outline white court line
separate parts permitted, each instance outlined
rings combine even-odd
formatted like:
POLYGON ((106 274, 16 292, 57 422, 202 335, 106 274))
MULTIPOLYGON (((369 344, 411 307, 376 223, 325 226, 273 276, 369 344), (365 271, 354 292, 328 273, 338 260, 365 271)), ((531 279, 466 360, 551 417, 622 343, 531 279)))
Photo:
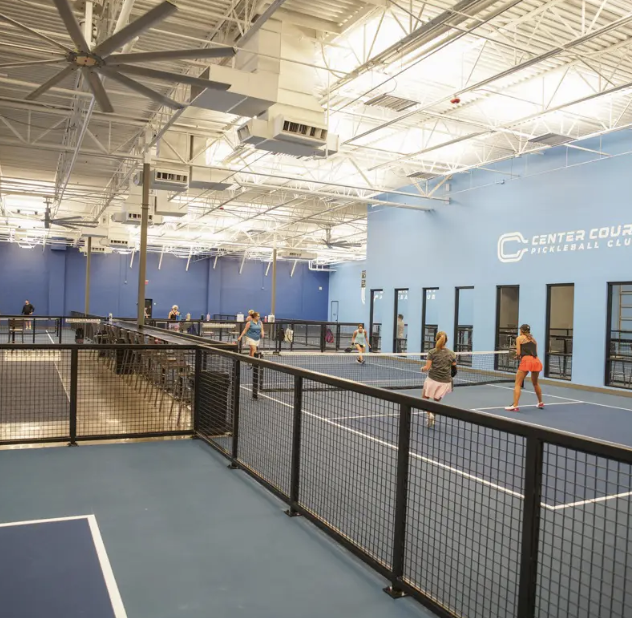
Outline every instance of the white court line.
POLYGON ((88 515, 88 521, 92 535, 95 548, 97 553, 108 592, 114 613, 116 618, 127 618, 127 616, 108 556, 95 515, 88 515))
MULTIPOLYGON (((59 369, 58 365, 56 361, 54 361, 55 367, 57 372, 64 391, 69 403, 70 403, 70 396, 65 384, 65 382, 59 370, 59 369)), ((55 343, 49 332, 47 331, 46 335, 47 334, 50 340, 53 345, 55 343)))
POLYGON ((95 550, 97 554, 104 579, 107 588, 115 618, 127 618, 127 615, 114 576, 95 515, 74 516, 46 519, 13 522, 0 524, 0 528, 19 526, 53 523, 68 521, 83 520, 87 520, 90 530, 95 550))
MULTIPOLYGON (((545 403, 545 407, 542 409, 552 406, 569 405, 573 405, 577 403, 586 403, 584 402, 567 401, 569 402, 561 402, 545 403)), ((470 410, 475 411, 498 410, 504 410, 506 406, 492 406, 494 407, 473 408, 470 410)), ((530 404, 528 405, 521 405, 517 406, 521 409, 524 408, 537 408, 537 404, 530 404)))
POLYGON ((73 516, 57 518, 35 520, 31 520, 14 522, 4 523, 0 523, 0 527, 9 527, 27 525, 41 524, 52 523, 56 522, 78 520, 87 519, 91 516, 88 515, 81 516, 73 516))
MULTIPOLYGON (((414 458, 436 466, 495 489, 521 499, 525 499, 523 495, 458 469, 420 455, 410 450, 409 454, 414 458)), ((354 429, 339 424, 333 421, 357 418, 372 418, 378 416, 399 416, 395 414, 346 417, 337 417, 330 420, 303 409, 305 414, 326 423, 377 443, 394 450, 398 450, 397 446, 354 429)), ((540 506, 552 511, 622 498, 632 496, 632 491, 624 493, 607 496, 571 503, 554 506, 541 502, 540 506)), ((289 408, 294 406, 259 392, 258 396, 268 399, 289 408)), ((534 423, 529 424, 547 429, 550 428, 534 423)), ((250 387, 242 386, 243 390, 251 391, 250 387)), ((569 401, 568 403, 587 403, 580 401, 569 401)), ((577 436, 586 437, 579 434, 572 434, 577 436)), ((564 405, 560 403, 551 405, 564 405)), ((473 412, 479 409, 472 409, 473 412)))
MULTIPOLYGON (((553 398, 558 399, 562 399, 570 403, 587 403, 580 400, 573 399, 568 397, 557 396, 546 393, 545 392, 544 396, 553 398)), ((503 389, 507 390, 514 391, 514 387, 503 386, 496 384, 487 384, 486 386, 503 389)), ((536 396, 535 392, 524 389, 522 389, 522 393, 530 394, 536 396)))
MULTIPOLYGON (((563 399, 569 403, 578 403, 620 410, 632 412, 632 408, 628 408, 593 402, 589 401, 572 399, 568 397, 557 396, 546 393, 544 393, 544 396, 559 399, 563 399)), ((487 386, 509 390, 513 391, 514 389, 511 387, 506 387, 498 385, 491 384, 486 385, 487 386)), ((532 395, 537 395, 532 391, 524 389, 523 388, 522 393, 526 393, 532 395)), ((550 405, 555 405, 553 404, 547 404, 550 405)))
POLYGON ((551 506, 552 510, 560 510, 568 508, 572 508, 578 506, 583 506, 589 504, 604 502, 613 499, 617 499, 632 496, 632 491, 623 493, 595 498, 566 504, 559 505, 552 507, 551 506))

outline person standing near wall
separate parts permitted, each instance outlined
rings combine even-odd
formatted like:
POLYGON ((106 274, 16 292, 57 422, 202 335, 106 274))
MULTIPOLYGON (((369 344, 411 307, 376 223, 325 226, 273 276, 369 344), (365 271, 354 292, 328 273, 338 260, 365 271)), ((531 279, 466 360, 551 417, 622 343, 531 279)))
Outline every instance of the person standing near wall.
MULTIPOLYGON (((178 320, 180 315, 179 308, 177 305, 173 305, 171 310, 168 315, 168 319, 171 320, 176 321, 178 320)), ((168 325, 170 329, 177 330, 178 328, 178 324, 176 323, 172 323, 168 325)))
MULTIPOLYGON (((25 302, 21 312, 23 316, 31 316, 35 310, 33 305, 28 301, 30 300, 25 300, 25 302)), ((30 330, 32 321, 30 320, 25 320, 26 328, 28 330, 30 330)))
POLYGON ((397 322, 396 351, 399 353, 403 352, 405 349, 404 341, 405 343, 405 328, 404 317, 401 313, 397 317, 397 322))

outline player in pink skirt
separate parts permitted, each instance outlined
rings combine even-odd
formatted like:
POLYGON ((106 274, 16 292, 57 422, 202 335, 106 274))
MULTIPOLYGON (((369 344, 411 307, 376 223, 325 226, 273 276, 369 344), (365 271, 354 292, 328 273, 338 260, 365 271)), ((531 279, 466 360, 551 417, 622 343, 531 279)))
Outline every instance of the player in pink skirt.
MULTIPOLYGON (((452 391, 452 368, 456 366, 456 356, 453 351, 445 347, 448 339, 446 332, 440 331, 435 338, 435 348, 428 353, 426 365, 422 368, 422 372, 428 372, 428 376, 424 382, 422 396, 423 399, 432 399, 437 402, 441 401, 444 396, 452 391)), ((428 427, 433 427, 435 421, 434 414, 427 412, 427 419, 428 427)))

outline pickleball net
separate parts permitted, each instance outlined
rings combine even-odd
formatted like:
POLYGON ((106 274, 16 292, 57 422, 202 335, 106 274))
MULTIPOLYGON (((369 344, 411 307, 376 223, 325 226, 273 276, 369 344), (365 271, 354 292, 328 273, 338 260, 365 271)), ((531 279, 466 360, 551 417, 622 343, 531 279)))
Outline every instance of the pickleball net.
MULTIPOLYGON (((427 360, 428 353, 366 353, 363 357, 365 361, 361 364, 357 353, 331 353, 280 352, 263 354, 262 359, 278 364, 303 369, 376 387, 394 390, 421 389, 428 374, 421 371, 427 360)), ((467 352, 457 353, 457 374, 452 381, 454 386, 472 386, 499 383, 514 382, 515 373, 497 367, 509 367, 509 351, 497 352, 467 352)), ((260 367, 253 374, 257 389, 261 391, 291 391, 294 386, 294 376, 260 367)), ((310 381, 310 388, 327 390, 334 387, 310 381)))

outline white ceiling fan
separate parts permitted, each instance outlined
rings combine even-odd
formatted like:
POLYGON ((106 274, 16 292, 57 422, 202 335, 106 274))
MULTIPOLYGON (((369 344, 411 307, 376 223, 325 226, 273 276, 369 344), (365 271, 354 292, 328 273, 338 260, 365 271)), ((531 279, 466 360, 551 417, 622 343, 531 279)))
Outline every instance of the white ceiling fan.
POLYGON ((68 65, 39 87, 27 95, 26 100, 35 100, 77 70, 81 71, 101 110, 106 113, 115 112, 99 75, 107 76, 141 95, 174 109, 180 109, 184 107, 181 103, 161 94, 128 76, 133 75, 169 82, 183 83, 216 90, 227 90, 231 85, 181 74, 135 66, 136 63, 170 60, 232 57, 236 51, 230 47, 217 47, 201 49, 172 50, 142 53, 114 54, 117 50, 176 11, 177 7, 170 1, 164 1, 102 42, 90 48, 68 0, 52 0, 76 48, 71 49, 55 40, 1 13, 0 19, 61 49, 64 53, 55 53, 53 58, 27 62, 0 64, 0 69, 53 64, 66 64, 68 65))

